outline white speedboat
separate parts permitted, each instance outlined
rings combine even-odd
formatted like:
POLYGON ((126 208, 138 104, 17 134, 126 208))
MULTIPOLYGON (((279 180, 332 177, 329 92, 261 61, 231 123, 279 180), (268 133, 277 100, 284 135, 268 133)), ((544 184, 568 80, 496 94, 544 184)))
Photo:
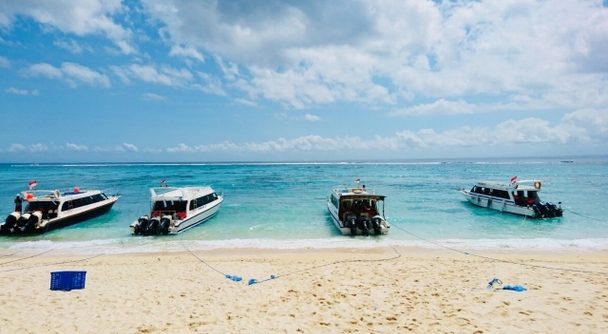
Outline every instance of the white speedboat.
POLYGON ((69 191, 63 192, 56 190, 33 190, 23 191, 15 200, 16 206, 15 211, 8 216, 4 223, 0 224, 0 234, 18 234, 43 233, 55 229, 79 223, 104 214, 108 212, 120 197, 119 195, 108 196, 99 190, 82 190, 76 187, 69 191), (21 210, 22 200, 26 203, 25 210, 21 210))
POLYGON ((564 214, 559 201, 557 206, 550 202, 542 202, 538 194, 542 189, 542 180, 533 180, 517 181, 515 176, 510 183, 504 183, 492 181, 486 181, 478 182, 471 190, 461 189, 460 191, 469 202, 477 206, 483 207, 509 213, 535 218, 543 218, 560 217, 564 214))
POLYGON ((139 235, 158 235, 177 234, 204 222, 216 215, 223 200, 223 196, 219 195, 209 186, 200 186, 196 187, 159 187, 150 189, 151 196, 150 200, 151 204, 151 210, 150 215, 144 215, 130 225, 132 234, 139 235))
POLYGON ((384 219, 384 202, 385 196, 376 194, 375 191, 358 186, 354 188, 337 187, 332 190, 327 203, 328 210, 334 223, 343 235, 368 235, 372 234, 377 235, 389 233, 390 224, 384 219))

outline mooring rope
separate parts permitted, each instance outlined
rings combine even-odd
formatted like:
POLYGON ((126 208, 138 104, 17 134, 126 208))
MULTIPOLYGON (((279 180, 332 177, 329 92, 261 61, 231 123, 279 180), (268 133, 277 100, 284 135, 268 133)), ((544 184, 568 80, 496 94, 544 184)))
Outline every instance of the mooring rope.
POLYGON ((401 257, 401 254, 392 246, 390 246, 396 254, 395 256, 389 258, 375 259, 362 259, 344 260, 340 260, 325 264, 315 266, 307 268, 297 270, 283 274, 279 275, 272 275, 268 278, 263 280, 251 279, 248 281, 248 285, 257 284, 265 282, 276 279, 282 277, 292 275, 298 273, 309 271, 323 267, 334 265, 342 263, 363 262, 375 262, 388 261, 396 259, 401 257))
POLYGON ((445 249, 466 255, 469 255, 489 260, 497 261, 505 263, 514 264, 523 266, 554 270, 583 273, 593 274, 608 275, 608 273, 596 271, 575 269, 557 267, 553 267, 542 265, 538 265, 519 262, 508 260, 500 259, 459 250, 454 248, 449 247, 433 241, 429 240, 407 231, 404 229, 393 223, 390 224, 393 226, 407 234, 424 241, 445 249))
MULTIPOLYGON (((98 254, 87 258, 77 260, 73 260, 58 262, 44 264, 38 265, 30 266, 19 268, 0 270, 0 273, 8 272, 17 271, 35 268, 63 264, 80 262, 95 258, 104 255, 102 254, 98 254)), ((40 255, 42 254, 37 254, 40 255)))

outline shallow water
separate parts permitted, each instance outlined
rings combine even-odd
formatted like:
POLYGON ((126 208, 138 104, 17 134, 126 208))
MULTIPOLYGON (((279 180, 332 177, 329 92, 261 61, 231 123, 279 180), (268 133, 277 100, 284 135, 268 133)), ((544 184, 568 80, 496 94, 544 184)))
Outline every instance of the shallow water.
POLYGON ((513 249, 567 251, 595 251, 608 249, 608 174, 608 161, 604 159, 590 159, 566 163, 549 160, 463 161, 372 163, 284 163, 227 164, 108 164, 0 165, 0 213, 5 217, 12 211, 14 195, 26 189, 29 180, 37 180, 37 188, 66 190, 77 186, 83 189, 101 189, 109 194, 119 192, 122 197, 107 215, 67 228, 52 231, 42 236, 0 237, 0 250, 28 248, 43 249, 53 248, 82 253, 139 251, 182 250, 186 247, 200 249, 252 247, 273 248, 369 247, 399 245, 435 248, 439 245, 464 249, 513 249), (164 178, 170 186, 209 185, 225 195, 225 201, 216 217, 178 236, 144 237, 130 235, 129 224, 149 210, 149 188, 156 186, 164 178), (544 180, 541 195, 542 201, 561 202, 565 212, 561 218, 533 220, 476 207, 469 204, 459 192, 459 188, 470 188, 478 180, 509 181, 515 174, 520 179, 540 179, 544 180), (339 235, 326 210, 326 202, 330 189, 337 185, 352 186, 357 177, 368 188, 386 196, 385 213, 387 219, 393 226, 388 236, 346 237, 339 235))

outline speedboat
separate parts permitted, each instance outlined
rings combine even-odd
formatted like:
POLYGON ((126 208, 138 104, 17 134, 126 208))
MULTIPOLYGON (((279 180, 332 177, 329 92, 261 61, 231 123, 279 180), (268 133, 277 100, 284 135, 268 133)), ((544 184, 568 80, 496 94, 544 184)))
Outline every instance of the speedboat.
POLYGON ((328 199, 327 206, 329 212, 335 225, 343 235, 372 235, 388 234, 390 224, 384 219, 384 202, 385 196, 376 194, 374 190, 363 187, 359 187, 357 180, 357 186, 352 188, 346 187, 336 187, 332 190, 328 199))
POLYGON ((177 234, 202 223, 216 215, 223 200, 223 196, 219 195, 209 186, 184 187, 174 187, 163 186, 150 189, 151 196, 150 201, 151 207, 150 214, 142 216, 130 225, 132 234, 137 235, 158 235, 177 234))
POLYGON ((557 206, 551 202, 542 202, 538 194, 541 190, 543 184, 543 180, 527 180, 517 181, 517 177, 513 177, 510 183, 504 183, 493 181, 483 181, 479 182, 469 190, 463 189, 459 190, 471 204, 478 206, 500 211, 533 218, 545 218, 560 217, 564 214, 559 201, 557 206))
POLYGON ((100 190, 85 190, 75 187, 68 191, 62 192, 58 190, 38 190, 32 189, 19 193, 15 200, 16 208, 0 226, 0 234, 40 234, 51 230, 76 224, 107 213, 120 197, 118 194, 109 196, 100 190), (21 206, 24 200, 26 204, 24 211, 21 206))

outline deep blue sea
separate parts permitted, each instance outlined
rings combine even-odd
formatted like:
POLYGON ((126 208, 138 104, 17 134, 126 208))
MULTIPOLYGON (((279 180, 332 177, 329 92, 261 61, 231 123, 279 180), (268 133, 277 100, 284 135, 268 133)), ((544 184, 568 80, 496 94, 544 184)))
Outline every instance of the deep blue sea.
POLYGON ((254 248, 288 249, 292 248, 381 247, 392 245, 437 248, 442 246, 463 250, 531 250, 565 252, 608 251, 608 158, 586 158, 565 162, 560 159, 482 159, 412 162, 275 163, 87 164, 0 164, 0 215, 2 220, 13 211, 15 194, 27 189, 29 180, 37 180, 37 189, 103 189, 107 194, 120 193, 122 197, 108 214, 80 224, 41 235, 16 237, 0 235, 0 253, 5 254, 26 249, 57 249, 75 253, 114 253, 168 251, 189 249, 254 248), (217 216, 203 224, 176 236, 143 237, 130 235, 129 225, 141 215, 149 212, 149 188, 157 185, 164 179, 170 186, 209 185, 224 195, 225 200, 217 216), (522 179, 540 179, 544 181, 540 195, 543 201, 560 202, 565 210, 563 217, 536 220, 471 206, 458 191, 482 180, 509 181, 512 175, 522 179), (326 209, 326 201, 331 189, 337 185, 354 186, 357 178, 368 188, 386 196, 385 213, 387 219, 393 226, 388 236, 341 236, 333 225, 326 209))

